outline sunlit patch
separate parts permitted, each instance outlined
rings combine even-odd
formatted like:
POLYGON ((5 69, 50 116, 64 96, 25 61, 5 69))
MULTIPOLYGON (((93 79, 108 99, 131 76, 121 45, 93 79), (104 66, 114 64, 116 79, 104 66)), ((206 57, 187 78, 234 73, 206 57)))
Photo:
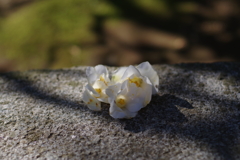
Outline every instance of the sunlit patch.
POLYGON ((144 81, 140 78, 135 76, 135 77, 130 79, 129 77, 129 82, 131 83, 135 83, 137 87, 141 87, 143 82, 144 81))
POLYGON ((119 95, 116 99, 116 104, 119 108, 124 109, 126 105, 126 99, 123 95, 119 95))

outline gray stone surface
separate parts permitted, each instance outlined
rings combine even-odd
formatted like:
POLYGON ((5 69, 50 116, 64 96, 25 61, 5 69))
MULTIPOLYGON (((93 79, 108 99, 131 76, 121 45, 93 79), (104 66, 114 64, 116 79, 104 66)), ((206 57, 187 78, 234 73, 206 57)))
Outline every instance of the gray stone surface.
POLYGON ((96 159, 190 159, 240 159, 240 76, 240 63, 214 63, 212 64, 194 64, 160 65, 154 66, 160 76, 159 94, 153 97, 151 102, 146 108, 142 109, 135 118, 127 120, 117 120, 110 117, 108 113, 108 104, 103 104, 103 112, 93 112, 88 109, 81 99, 82 89, 86 82, 85 71, 86 67, 77 67, 59 70, 41 70, 21 72, 15 72, 0 74, 0 159, 96 159))

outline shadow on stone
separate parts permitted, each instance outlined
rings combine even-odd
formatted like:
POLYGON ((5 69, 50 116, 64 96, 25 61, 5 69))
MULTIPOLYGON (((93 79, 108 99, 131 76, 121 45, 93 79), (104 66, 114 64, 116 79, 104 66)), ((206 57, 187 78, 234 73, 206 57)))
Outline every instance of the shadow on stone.
POLYGON ((216 122, 218 121, 212 122, 204 120, 200 120, 196 122, 192 123, 189 123, 183 126, 172 125, 168 127, 171 128, 172 132, 173 133, 181 137, 189 139, 193 141, 199 141, 204 144, 208 147, 213 150, 218 154, 224 159, 230 160, 234 159, 232 155, 232 148, 236 142, 236 138, 239 134, 237 130, 237 122, 236 117, 233 117, 226 119, 224 121, 216 122))
MULTIPOLYGON (((236 142, 235 140, 239 135, 238 131, 240 123, 239 122, 239 115, 231 115, 231 112, 226 114, 220 121, 214 120, 214 114, 213 116, 213 120, 209 119, 188 119, 176 106, 189 109, 189 110, 194 109, 193 106, 186 101, 173 95, 166 94, 162 96, 157 95, 152 98, 152 102, 145 108, 141 110, 135 118, 127 120, 120 120, 125 129, 131 132, 136 133, 147 131, 151 135, 160 135, 164 134, 171 135, 194 141, 198 141, 205 145, 216 152, 218 154, 224 159, 228 159, 229 160, 234 159, 232 155, 232 148, 236 142)), ((159 137, 159 141, 161 141, 162 137, 159 137)))
POLYGON ((127 120, 121 120, 121 123, 123 123, 125 129, 135 133, 147 131, 146 130, 160 130, 166 127, 166 124, 170 124, 175 123, 180 124, 184 123, 188 121, 186 117, 179 110, 176 106, 180 106, 186 108, 192 109, 193 107, 186 101, 175 96, 167 94, 166 94, 162 96, 157 95, 153 97, 151 103, 145 108, 139 111, 138 115, 135 118, 127 120))

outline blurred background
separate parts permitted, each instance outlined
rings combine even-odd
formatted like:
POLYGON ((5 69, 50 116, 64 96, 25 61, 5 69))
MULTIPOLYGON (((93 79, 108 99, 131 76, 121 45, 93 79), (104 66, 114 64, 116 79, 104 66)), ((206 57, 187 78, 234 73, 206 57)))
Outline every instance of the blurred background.
POLYGON ((240 61, 240 0, 234 0, 152 0, 45 0, 0 0, 0 72, 16 70, 39 69, 52 69, 82 65, 90 65, 103 64, 113 66, 119 66, 139 63, 143 61, 148 61, 152 64, 194 62, 240 61))

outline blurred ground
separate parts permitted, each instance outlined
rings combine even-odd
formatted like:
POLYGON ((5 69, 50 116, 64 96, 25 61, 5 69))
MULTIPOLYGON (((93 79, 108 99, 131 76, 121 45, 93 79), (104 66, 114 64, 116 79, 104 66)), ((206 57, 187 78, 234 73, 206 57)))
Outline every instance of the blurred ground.
POLYGON ((175 0, 117 0, 113 1, 107 0, 96 0, 92 1, 80 0, 59 1, 55 0, 0 0, 0 71, 20 70, 44 68, 56 68, 69 67, 75 65, 95 65, 100 63, 113 66, 126 65, 139 63, 146 60, 155 64, 165 63, 198 62, 233 61, 240 61, 239 55, 240 47, 240 2, 236 0, 217 0, 207 1, 185 0, 181 1, 175 0))

